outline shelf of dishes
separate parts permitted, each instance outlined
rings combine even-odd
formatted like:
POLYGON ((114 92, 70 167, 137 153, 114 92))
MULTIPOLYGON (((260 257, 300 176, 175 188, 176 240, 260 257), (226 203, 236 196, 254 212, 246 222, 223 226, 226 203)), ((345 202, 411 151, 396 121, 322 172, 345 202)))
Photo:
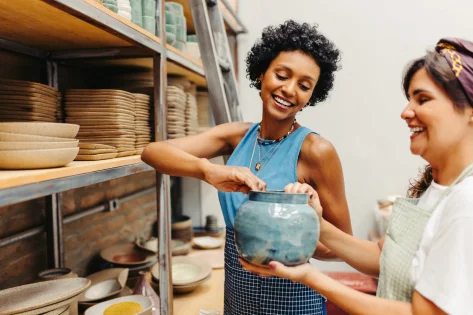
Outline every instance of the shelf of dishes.
MULTIPOLYGON (((118 89, 69 89, 62 93, 52 87, 36 82, 0 79, 0 189, 10 188, 30 184, 133 164, 143 164, 139 156, 146 145, 152 141, 154 124, 153 103, 152 97, 154 88, 151 71, 114 77, 117 85, 121 84, 126 88, 141 92, 137 93, 118 89)), ((172 139, 196 134, 206 129, 210 124, 208 95, 206 91, 198 91, 196 85, 181 77, 170 77, 166 93, 168 138, 172 139)))
MULTIPOLYGON (((49 1, 31 0, 27 1, 0 1, 0 14, 4 17, 0 21, 0 47, 20 51, 40 57, 46 57, 46 52, 77 51, 96 49, 111 49, 133 47, 143 50, 140 54, 152 56, 154 52, 162 52, 164 48, 160 40, 155 34, 155 20, 150 22, 151 17, 147 16, 150 4, 146 1, 120 0, 106 0, 102 3, 95 0, 54 0, 49 1), (132 12, 136 18, 133 22, 128 19, 132 12), (112 11, 116 7, 117 13, 112 11), (21 44, 21 49, 16 46, 21 44)), ((167 11, 169 23, 167 25, 168 32, 167 47, 169 59, 203 77, 204 73, 199 50, 195 35, 187 35, 184 24, 185 17, 181 13, 178 2, 174 5, 170 2, 167 7, 171 11, 167 11)))
MULTIPOLYGON (((138 239, 131 243, 118 243, 100 250, 100 260, 93 273, 85 277, 80 277, 68 268, 49 269, 39 273, 37 282, 0 291, 0 315, 28 312, 35 314, 72 314, 83 313, 87 315, 118 314, 125 314, 124 308, 132 308, 137 310, 129 314, 159 314, 159 298, 157 292, 159 285, 159 265, 157 261, 158 242, 154 236, 148 239, 138 239), (41 294, 32 294, 41 288, 41 294)), ((171 226, 174 238, 172 242, 172 284, 174 292, 187 295, 205 285, 211 278, 214 270, 221 271, 224 265, 223 243, 222 233, 217 237, 193 237, 191 223, 188 217, 175 218, 171 226)), ((218 280, 223 287, 222 271, 218 280)))

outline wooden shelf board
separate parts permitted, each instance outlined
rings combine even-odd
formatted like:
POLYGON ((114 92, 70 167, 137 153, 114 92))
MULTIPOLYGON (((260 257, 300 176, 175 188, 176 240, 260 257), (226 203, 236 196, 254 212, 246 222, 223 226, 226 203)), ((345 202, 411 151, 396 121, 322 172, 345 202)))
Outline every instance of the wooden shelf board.
POLYGON ((48 169, 28 170, 15 170, 9 171, 10 170, 0 171, 0 189, 10 188, 30 184, 71 176, 94 172, 127 165, 142 163, 140 155, 136 155, 132 156, 98 161, 74 161, 64 167, 48 169))
POLYGON ((35 0, 7 1, 0 1, 0 37, 17 43, 47 51, 94 48, 131 46, 130 43, 99 28, 93 25, 69 14, 43 1, 35 0))
POLYGON ((167 63, 167 71, 168 75, 178 75, 183 76, 189 80, 193 82, 198 86, 201 87, 207 87, 207 83, 205 77, 201 76, 201 75, 182 67, 173 62, 169 61, 167 63))

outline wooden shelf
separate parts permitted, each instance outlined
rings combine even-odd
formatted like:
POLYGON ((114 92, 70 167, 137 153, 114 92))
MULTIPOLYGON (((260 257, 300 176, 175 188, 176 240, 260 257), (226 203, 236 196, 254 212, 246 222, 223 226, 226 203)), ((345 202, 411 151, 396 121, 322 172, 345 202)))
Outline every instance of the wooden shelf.
POLYGON ((135 155, 133 156, 97 161, 74 161, 64 167, 48 169, 26 170, 0 171, 0 189, 6 189, 24 185, 33 184, 46 181, 89 173, 129 165, 142 163, 141 159, 139 155, 135 155))
POLYGON ((80 50, 130 47, 136 46, 152 55, 152 51, 161 52, 163 47, 159 38, 101 5, 93 0, 23 0, 19 1, 0 1, 0 38, 23 46, 43 52, 74 51, 80 50))
MULTIPOLYGON (((187 29, 187 34, 195 34, 195 30, 189 0, 168 0, 171 2, 175 2, 180 3, 183 7, 184 15, 186 19, 187 29)), ((218 1, 225 23, 225 27, 227 31, 232 32, 237 27, 238 23, 232 15, 226 6, 220 1, 218 1), (229 22, 231 25, 230 27, 229 22)))

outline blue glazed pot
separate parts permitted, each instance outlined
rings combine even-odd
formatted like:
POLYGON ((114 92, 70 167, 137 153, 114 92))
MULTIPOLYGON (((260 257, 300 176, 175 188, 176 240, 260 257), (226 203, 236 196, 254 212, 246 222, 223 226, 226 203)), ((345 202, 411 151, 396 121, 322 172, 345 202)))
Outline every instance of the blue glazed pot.
POLYGON ((308 205, 309 196, 305 194, 292 194, 279 191, 258 192, 252 191, 249 194, 249 200, 238 209, 234 223, 236 248, 240 256, 249 262, 256 265, 265 266, 271 261, 278 261, 288 266, 298 265, 307 262, 314 252, 319 238, 320 226, 318 217, 314 209, 308 205))

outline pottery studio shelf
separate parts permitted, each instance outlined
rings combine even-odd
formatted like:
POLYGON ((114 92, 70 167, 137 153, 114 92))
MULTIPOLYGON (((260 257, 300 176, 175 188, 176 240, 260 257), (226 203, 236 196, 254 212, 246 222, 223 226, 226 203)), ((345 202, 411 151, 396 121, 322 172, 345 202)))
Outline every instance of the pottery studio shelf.
MULTIPOLYGON (((245 27, 231 8, 231 6, 227 5, 226 1, 218 0, 218 1, 225 24, 226 31, 236 34, 241 33, 247 31, 245 27)), ((177 2, 183 5, 184 14, 186 18, 187 26, 187 31, 191 34, 195 34, 195 30, 193 22, 192 14, 190 5, 188 0, 172 0, 173 2, 177 2)))
POLYGON ((47 169, 29 170, 0 171, 0 207, 2 206, 16 203, 57 193, 68 190, 98 183, 139 173, 154 170, 142 161, 139 155, 98 161, 74 161, 64 167, 47 169))

